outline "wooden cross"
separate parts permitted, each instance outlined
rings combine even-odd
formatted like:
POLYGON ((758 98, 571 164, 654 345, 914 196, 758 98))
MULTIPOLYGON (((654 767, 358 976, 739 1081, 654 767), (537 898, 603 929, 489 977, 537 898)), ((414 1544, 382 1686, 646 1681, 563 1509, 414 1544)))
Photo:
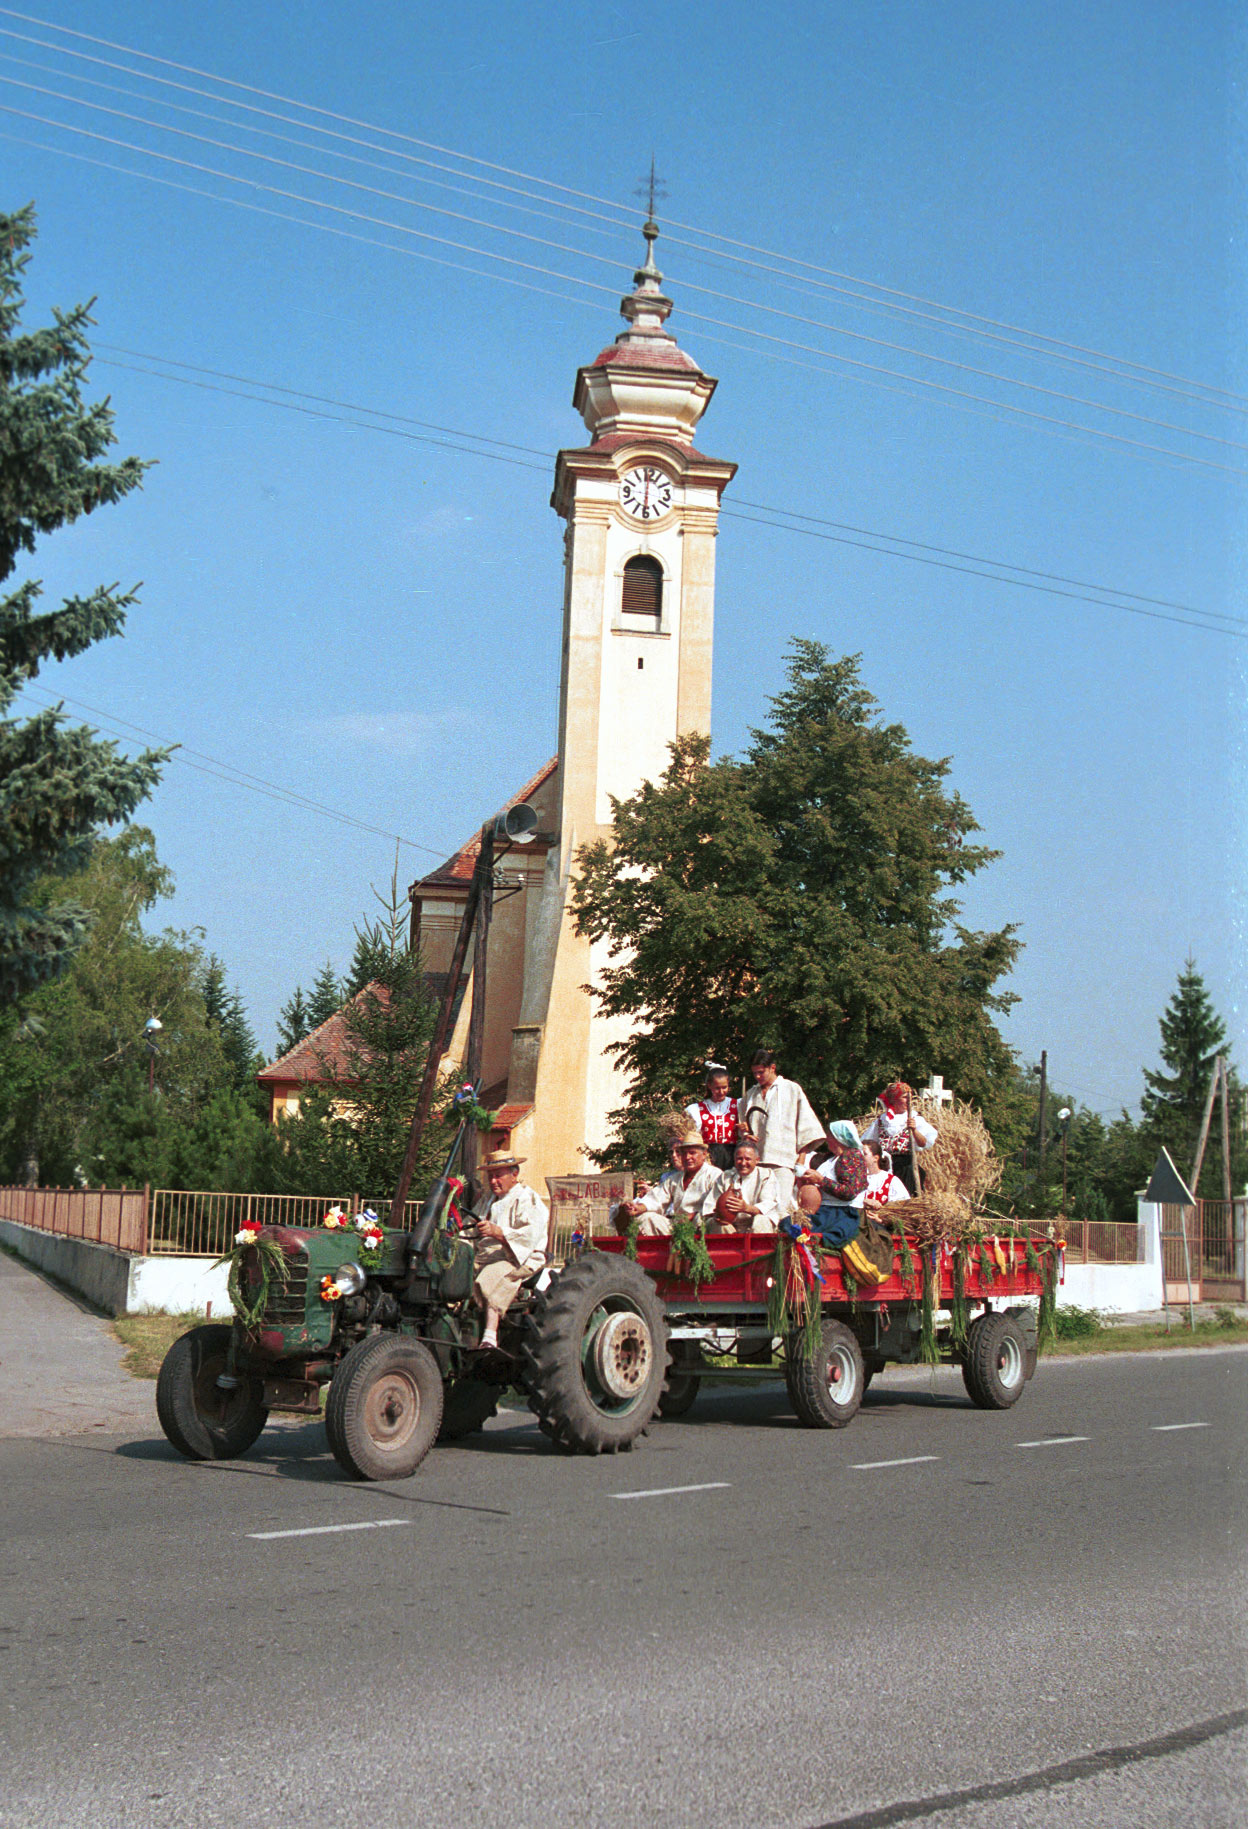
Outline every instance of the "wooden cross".
POLYGON ((936 1102, 939 1109, 947 1103, 952 1103, 954 1098, 953 1091, 944 1087, 943 1076, 935 1074, 929 1074, 929 1085, 921 1089, 919 1096, 924 1100, 936 1102))

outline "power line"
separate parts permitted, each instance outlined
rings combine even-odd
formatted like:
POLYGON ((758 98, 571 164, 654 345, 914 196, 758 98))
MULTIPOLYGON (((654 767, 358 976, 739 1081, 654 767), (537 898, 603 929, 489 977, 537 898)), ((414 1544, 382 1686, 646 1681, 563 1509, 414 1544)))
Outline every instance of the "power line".
MULTIPOLYGON (((0 14, 169 69, 196 76, 210 82, 330 120, 451 157, 464 163, 543 186, 545 190, 605 206, 631 220, 634 214, 630 206, 467 153, 292 98, 90 34, 84 33, 2 6, 0 14)), ((983 315, 807 261, 719 234, 715 231, 672 220, 671 226, 771 260, 781 260, 810 272, 868 287, 873 291, 955 315, 996 329, 1026 336, 1082 356, 1095 357, 1142 373, 1191 386, 1248 404, 1248 398, 1202 382, 983 315)), ((83 56, 64 45, 48 45, 62 55, 83 56)), ((144 80, 166 81, 133 69, 129 73, 144 80)), ((243 109, 250 105, 217 97, 227 105, 243 109)), ((327 132, 308 123, 310 131, 327 132)))
POLYGON ((69 704, 104 721, 102 728, 114 727, 108 733, 126 740, 124 733, 138 734, 171 751, 170 759, 236 787, 242 787, 301 810, 309 811, 390 841, 441 858, 445 856, 445 849, 434 848, 370 824, 342 811, 311 799, 290 789, 239 769, 235 765, 168 739, 105 710, 67 696, 48 692, 45 688, 26 683, 20 690, 45 700, 51 705, 69 704))
MULTIPOLYGON (((837 542, 974 576, 1108 608, 1153 616, 1151 610, 1134 606, 1152 606, 1156 609, 1178 611, 1182 615, 1152 617, 1215 633, 1235 634, 1234 628, 1218 628, 1215 623, 1233 624, 1248 628, 1248 620, 1175 600, 1165 600, 1097 582, 1082 580, 930 543, 738 498, 738 507, 721 509, 722 515, 801 534, 823 529, 864 536, 863 540, 837 539, 835 532, 820 536, 837 542), (912 553, 893 550, 896 545, 920 549, 912 553), (867 545, 865 541, 888 541, 893 545, 867 545), (1024 577, 1012 578, 1001 575, 1006 572, 1023 573, 1024 577), (1113 602, 1110 598, 1129 598, 1133 602, 1113 602), (966 566, 944 562, 955 560, 967 561, 966 566), (741 509, 754 509, 757 515, 743 514, 741 509), (1074 585, 1074 590, 1049 588, 1074 585), (972 565, 995 570, 971 570, 972 565), (791 526, 794 520, 808 525, 791 526), (1048 581, 1033 584, 1028 579, 1048 581)), ((307 400, 341 407, 349 414, 372 414, 378 410, 356 403, 336 401, 302 391, 145 352, 125 350, 138 361, 190 369, 194 376, 212 376, 214 381, 238 383, 240 387, 226 387, 153 368, 138 368, 101 357, 100 362, 172 382, 190 385, 296 411, 309 412, 297 402, 307 400), (269 399, 265 393, 245 393, 240 390, 248 387, 291 396, 291 401, 269 399)), ((449 438, 419 440, 447 449, 515 464, 517 460, 459 445, 450 440, 476 436, 455 428, 439 427, 449 438)), ((369 419, 344 418, 341 414, 317 411, 310 416, 334 420, 366 430, 389 432, 390 427, 374 425, 369 419)), ((545 463, 519 466, 547 473, 555 455, 532 447, 507 445, 506 450, 519 450, 545 459, 545 463)), ((382 413, 387 418, 403 417, 382 413)), ((118 347, 101 343, 102 348, 118 347)))
MULTIPOLYGON (((344 187, 559 252, 614 267, 615 257, 570 245, 389 190, 217 138, 27 82, 0 72, 0 82, 178 137, 344 187)), ((1237 451, 1248 451, 1248 444, 1009 375, 879 337, 687 280, 681 282, 686 291, 811 327, 864 344, 1011 387, 1237 451)), ((749 336, 763 335, 749 326, 730 326, 749 336)), ((831 360, 850 360, 831 351, 823 351, 831 360)), ((1005 401, 999 404, 1006 411, 1022 411, 1005 401)), ((403 224, 387 224, 400 232, 409 232, 403 224)), ((498 258, 485 250, 473 249, 487 258, 498 258)), ((151 149, 130 148, 150 157, 151 149)), ((906 377, 925 385, 918 377, 906 377)))
MULTIPOLYGON (((229 172, 152 148, 141 146, 65 122, 0 103, 0 111, 94 141, 202 174, 301 204, 312 209, 327 211, 350 220, 362 222, 481 257, 496 262, 614 296, 618 288, 572 274, 520 260, 515 257, 461 242, 383 218, 264 183, 258 179, 229 172)), ((1062 419, 1055 415, 1040 413, 1031 409, 976 394, 968 390, 955 388, 947 384, 908 374, 787 338, 782 337, 685 308, 685 316, 692 321, 731 330, 764 343, 819 356, 827 360, 875 375, 887 376, 933 392, 943 397, 947 396, 956 401, 969 401, 989 406, 998 412, 1011 414, 1046 428, 1052 427, 1075 432, 1131 449, 1177 462, 1215 470, 1239 477, 1248 476, 1248 470, 1241 466, 1230 465, 1108 431, 1104 429, 1062 419)), ((394 248, 392 244, 381 243, 397 252, 406 252, 417 258, 431 258, 419 250, 394 248)), ((237 204, 240 200, 202 192, 218 202, 237 204)), ((120 168, 129 176, 150 180, 154 175, 120 168)), ((306 228, 322 226, 299 218, 290 218, 306 228)), ((475 269, 463 269, 491 279, 497 276, 475 269)), ((1084 403, 1094 405, 1094 410, 1120 411, 1113 408, 1095 408, 1095 403, 1084 403)), ((45 148, 51 152, 64 152, 60 147, 45 148)), ((771 356, 775 353, 770 350, 755 352, 771 356)), ((519 231, 500 230, 513 235, 519 231)), ((524 236, 527 241, 541 238, 524 236)), ((569 302, 566 295, 556 294, 569 302)), ((334 178, 334 182, 350 182, 334 178)), ((1221 444, 1232 441, 1216 440, 1221 444)), ((1031 386, 1027 382, 1016 385, 1031 386)), ((1194 434, 1202 438, 1209 435, 1194 434)), ((328 174, 318 173, 322 178, 328 174)), ((434 206, 415 205, 428 208, 434 206)), ((852 336, 858 333, 846 332, 852 336)), ((939 361, 943 358, 929 358, 939 361)))

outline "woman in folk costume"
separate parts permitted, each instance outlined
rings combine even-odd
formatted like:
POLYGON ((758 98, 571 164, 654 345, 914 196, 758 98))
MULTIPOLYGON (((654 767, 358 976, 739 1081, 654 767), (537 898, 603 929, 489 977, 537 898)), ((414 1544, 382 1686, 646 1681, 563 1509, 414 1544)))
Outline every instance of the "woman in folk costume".
POLYGON ((675 1176, 665 1175, 638 1200, 626 1203, 623 1210, 632 1218, 639 1218, 641 1235, 669 1236, 675 1222, 682 1219, 699 1220, 708 1195, 719 1181, 720 1172, 709 1162, 705 1143, 699 1131, 691 1127, 680 1141, 681 1172, 675 1176))
POLYGON ((918 1188, 912 1188, 911 1147, 919 1153, 931 1148, 937 1140, 938 1132, 934 1126, 913 1109, 913 1090, 904 1082, 898 1081, 887 1087, 877 1100, 877 1113, 863 1134, 863 1141, 877 1140, 891 1156, 894 1174, 901 1180, 908 1194, 918 1193, 918 1188))
POLYGON ((755 1053, 750 1067, 756 1084, 740 1102, 739 1115, 742 1128, 751 1132, 759 1143, 762 1165, 773 1170, 782 1215, 793 1211, 795 1169, 799 1158, 814 1144, 821 1141, 825 1132, 800 1084, 780 1076, 774 1052, 762 1048, 755 1053))
POLYGON ((892 1170, 890 1157, 878 1140, 864 1136, 862 1140, 862 1150, 867 1162, 868 1176, 866 1195, 867 1201, 880 1205, 906 1200, 909 1196, 906 1187, 892 1170))
POLYGON ((686 1108, 686 1114, 692 1124, 696 1125, 708 1147, 709 1160, 718 1170, 731 1170, 734 1164, 734 1149, 740 1127, 737 1102, 731 1095, 730 1078, 726 1067, 716 1061, 708 1061, 703 1097, 686 1108))
POLYGON ((810 1217, 811 1228, 821 1234, 826 1245, 836 1250, 849 1242, 858 1234, 861 1210, 866 1197, 869 1171, 857 1129, 850 1120, 841 1120, 830 1125, 827 1133, 826 1154, 821 1167, 812 1169, 802 1178, 805 1183, 814 1175, 821 1184, 821 1200, 817 1213, 810 1217))
POLYGON ((703 1213, 706 1231, 729 1230, 740 1232, 776 1232, 781 1217, 773 1170, 760 1166, 757 1141, 744 1132, 737 1140, 733 1168, 720 1174, 715 1186, 706 1197, 703 1213))

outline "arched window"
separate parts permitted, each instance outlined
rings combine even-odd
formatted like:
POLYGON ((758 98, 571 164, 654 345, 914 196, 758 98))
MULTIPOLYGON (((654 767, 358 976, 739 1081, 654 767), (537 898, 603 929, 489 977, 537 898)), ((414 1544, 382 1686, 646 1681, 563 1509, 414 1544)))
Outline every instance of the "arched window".
POLYGON ((645 617, 652 620, 656 628, 661 620, 662 604, 663 572, 659 561, 649 555, 639 555, 630 559, 624 567, 621 609, 625 617, 645 617))

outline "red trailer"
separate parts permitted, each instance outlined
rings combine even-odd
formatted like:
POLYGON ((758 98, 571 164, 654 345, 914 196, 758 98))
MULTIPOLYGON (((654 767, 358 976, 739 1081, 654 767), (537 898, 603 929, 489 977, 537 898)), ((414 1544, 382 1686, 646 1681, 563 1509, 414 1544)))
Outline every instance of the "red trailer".
POLYGON ((1064 1273, 1060 1240, 1002 1235, 981 1251, 895 1240, 892 1272, 877 1284, 858 1285, 846 1277, 838 1252, 788 1265, 800 1247, 774 1234, 709 1233, 704 1242, 715 1274, 692 1282, 688 1262, 667 1237, 638 1237, 630 1247, 623 1238, 594 1236, 591 1248, 611 1255, 628 1251, 655 1284, 663 1304, 670 1355, 668 1381, 659 1411, 671 1417, 689 1409, 703 1381, 754 1380, 770 1371, 784 1377, 793 1410, 806 1426, 843 1428, 857 1412, 870 1381, 888 1363, 957 1363, 972 1401, 981 1408, 1004 1409, 1016 1403, 1038 1362, 1037 1308, 1022 1299, 1052 1297, 1064 1273), (813 1326, 777 1326, 776 1282, 791 1276, 802 1278, 819 1311, 813 1326))

